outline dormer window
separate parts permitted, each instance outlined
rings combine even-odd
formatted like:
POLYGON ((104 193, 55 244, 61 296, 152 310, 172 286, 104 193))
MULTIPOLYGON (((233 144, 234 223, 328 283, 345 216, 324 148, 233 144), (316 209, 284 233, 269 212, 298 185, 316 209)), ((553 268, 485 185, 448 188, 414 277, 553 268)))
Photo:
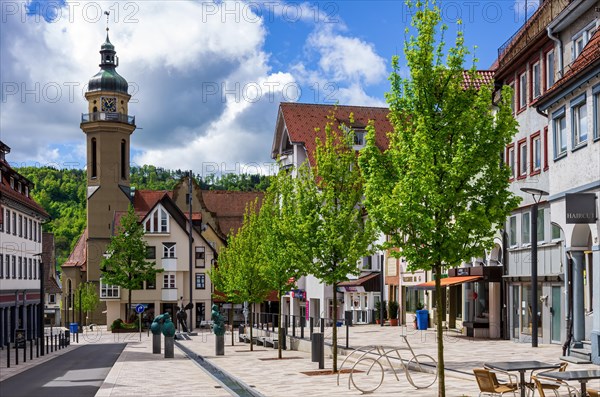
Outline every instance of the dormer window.
POLYGON ((15 189, 15 182, 13 177, 10 177, 10 185, 11 189, 15 189))
POLYGON ((365 143, 365 138, 366 132, 363 130, 355 130, 354 133, 354 145, 357 146, 364 147, 365 143))
POLYGON ((581 53, 596 29, 596 25, 594 21, 579 32, 573 36, 572 43, 572 61, 574 61, 581 53))
POLYGON ((22 193, 22 184, 23 183, 19 182, 17 184, 17 191, 20 193, 22 193))
POLYGON ((25 193, 26 197, 29 197, 29 188, 27 185, 25 188, 25 193))

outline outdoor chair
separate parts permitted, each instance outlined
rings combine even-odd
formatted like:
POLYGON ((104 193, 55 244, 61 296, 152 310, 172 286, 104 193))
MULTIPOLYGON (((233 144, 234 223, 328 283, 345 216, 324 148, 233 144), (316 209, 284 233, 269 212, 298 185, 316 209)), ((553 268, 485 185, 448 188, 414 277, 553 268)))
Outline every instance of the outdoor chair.
POLYGON ((516 376, 506 373, 505 375, 509 376, 509 383, 500 383, 496 377, 496 373, 487 369, 473 369, 480 391, 479 396, 484 394, 492 396, 500 395, 501 396, 507 393, 511 393, 516 396, 516 392, 518 389, 518 384, 516 376), (510 381, 514 377, 514 382, 510 381))
MULTIPOLYGON (((537 374, 534 374, 535 370, 532 371, 530 377, 531 381, 525 384, 528 389, 528 396, 530 390, 532 397, 536 394, 535 393, 539 386, 534 382, 533 378, 547 372, 555 372, 555 369, 550 369, 537 372, 537 374)), ((553 391, 555 395, 558 395, 558 390, 564 382, 559 383, 559 381, 551 381, 547 382, 543 381, 538 382, 545 391, 549 390, 553 391)), ((563 362, 557 372, 564 372, 569 363, 563 362)))
POLYGON ((576 388, 570 385, 565 382, 558 380, 548 380, 544 379, 544 382, 541 382, 538 377, 534 375, 530 378, 535 385, 540 397, 546 397, 546 392, 550 390, 558 397, 560 396, 559 391, 560 388, 563 387, 567 388, 569 396, 579 396, 579 393, 576 388))
POLYGON ((600 395, 599 391, 591 388, 587 388, 587 390, 589 397, 600 397, 600 395))

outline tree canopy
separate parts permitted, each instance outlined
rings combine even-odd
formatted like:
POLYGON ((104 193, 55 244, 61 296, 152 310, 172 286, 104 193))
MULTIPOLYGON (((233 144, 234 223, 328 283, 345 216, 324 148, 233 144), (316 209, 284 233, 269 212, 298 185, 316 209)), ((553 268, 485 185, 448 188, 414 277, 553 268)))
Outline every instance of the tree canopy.
POLYGON ((129 318, 129 311, 131 307, 131 300, 132 290, 141 289, 144 281, 155 281, 157 274, 164 270, 155 267, 155 262, 151 262, 146 259, 147 244, 143 238, 145 232, 142 226, 138 223, 138 218, 132 205, 130 205, 127 214, 121 218, 116 234, 112 238, 106 249, 107 257, 102 260, 100 268, 102 273, 102 280, 104 284, 115 285, 128 290, 128 304, 126 308, 126 317, 129 318))
POLYGON ((369 253, 370 245, 376 240, 376 232, 370 219, 366 217, 362 203, 363 193, 363 177, 357 162, 357 155, 354 149, 354 132, 350 126, 341 125, 334 129, 335 112, 328 117, 325 127, 325 140, 317 138, 316 161, 314 175, 317 189, 309 190, 304 200, 314 204, 314 214, 311 243, 314 255, 314 261, 311 267, 311 274, 324 283, 332 286, 333 310, 333 372, 337 371, 337 328, 335 324, 338 309, 337 286, 339 282, 347 280, 349 275, 358 275, 360 271, 357 263, 360 258, 369 253))
POLYGON ((441 27, 441 40, 437 41, 441 14, 435 3, 418 1, 411 5, 415 10, 412 25, 418 33, 406 40, 404 52, 410 73, 408 78, 401 77, 399 57, 394 57, 390 91, 386 96, 390 109, 389 118, 394 130, 389 135, 389 148, 381 153, 375 144, 374 125, 369 125, 366 145, 359 158, 366 179, 365 202, 369 215, 389 238, 388 247, 398 247, 412 269, 432 270, 436 279, 438 362, 439 396, 445 395, 442 325, 443 316, 440 280, 444 267, 458 266, 462 262, 483 254, 484 249, 492 245, 494 235, 519 200, 509 192, 509 170, 501 161, 501 155, 517 129, 510 106, 511 92, 506 86, 499 104, 492 103, 493 85, 483 83, 474 66, 465 72, 465 57, 469 52, 464 45, 463 33, 459 30, 454 45, 444 55, 445 43, 443 37, 445 26, 441 27))

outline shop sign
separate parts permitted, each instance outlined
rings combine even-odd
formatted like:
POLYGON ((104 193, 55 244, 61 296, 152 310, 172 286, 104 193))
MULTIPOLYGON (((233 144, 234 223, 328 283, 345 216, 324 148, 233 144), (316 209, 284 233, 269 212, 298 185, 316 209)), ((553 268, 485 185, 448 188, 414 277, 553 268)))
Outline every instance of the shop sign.
POLYGON ((456 276, 469 276, 469 268, 456 268, 456 276))
POLYGON ((574 194, 565 194, 566 204, 566 224, 588 224, 595 223, 597 219, 596 210, 596 194, 592 193, 578 193, 574 194))

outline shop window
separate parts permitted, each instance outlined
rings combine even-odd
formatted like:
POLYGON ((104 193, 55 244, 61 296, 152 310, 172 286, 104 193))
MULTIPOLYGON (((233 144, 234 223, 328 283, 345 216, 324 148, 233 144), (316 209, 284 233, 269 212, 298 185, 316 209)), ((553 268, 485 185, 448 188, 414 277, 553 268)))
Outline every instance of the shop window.
MULTIPOLYGON (((522 286, 521 295, 521 332, 524 334, 531 335, 532 325, 531 287, 530 283, 522 286)), ((543 310, 541 310, 542 306, 540 300, 542 292, 542 288, 538 285, 537 291, 538 311, 538 336, 542 338, 542 333, 543 329, 542 324, 542 316, 543 310)))

